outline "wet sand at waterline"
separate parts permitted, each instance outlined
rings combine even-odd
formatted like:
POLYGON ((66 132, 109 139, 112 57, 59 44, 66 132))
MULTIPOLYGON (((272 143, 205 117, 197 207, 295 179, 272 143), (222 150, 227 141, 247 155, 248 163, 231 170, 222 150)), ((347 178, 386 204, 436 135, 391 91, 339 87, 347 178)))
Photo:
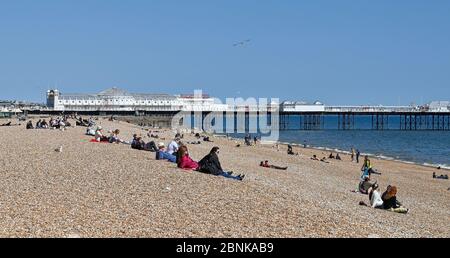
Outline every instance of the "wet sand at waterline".
MULTIPOLYGON (((294 152, 300 152, 300 156, 287 156, 285 145, 278 151, 270 145, 263 145, 237 148, 234 141, 222 138, 212 138, 214 143, 203 142, 199 145, 188 145, 193 160, 200 160, 215 145, 221 148, 219 156, 224 169, 245 174, 246 178, 241 182, 199 173, 180 170, 174 164, 155 160, 154 153, 130 149, 130 145, 90 143, 84 127, 69 128, 65 131, 53 130, 26 130, 24 122, 21 127, 0 127, 0 237, 450 237, 450 181, 432 179, 432 172, 439 174, 449 171, 391 161, 372 159, 372 163, 383 175, 373 177, 379 182, 381 192, 390 184, 398 187, 398 199, 411 211, 406 215, 360 206, 358 201, 368 202, 368 196, 350 192, 358 186, 361 164, 352 163, 348 156, 342 155, 343 161, 332 160, 330 164, 309 160, 314 153, 320 158, 330 153, 311 149, 295 148, 294 152), (290 167, 286 172, 258 167, 261 160, 269 160, 272 164, 290 167), (54 151, 60 146, 64 146, 61 153, 54 151)), ((140 127, 123 122, 110 122, 106 120, 98 120, 105 130, 120 128, 122 138, 130 141, 134 133, 147 134, 140 127)), ((159 134, 167 145, 174 132, 167 131, 159 134)), ((185 142, 195 139, 185 135, 185 142)))

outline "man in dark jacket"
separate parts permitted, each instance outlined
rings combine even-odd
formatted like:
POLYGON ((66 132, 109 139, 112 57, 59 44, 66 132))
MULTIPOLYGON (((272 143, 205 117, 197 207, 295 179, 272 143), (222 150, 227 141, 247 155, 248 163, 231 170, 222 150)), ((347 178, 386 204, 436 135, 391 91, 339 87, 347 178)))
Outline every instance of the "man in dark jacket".
POLYGON ((199 161, 200 170, 201 172, 210 174, 215 175, 219 175, 223 172, 217 153, 220 149, 218 147, 214 147, 209 154, 205 156, 202 160, 199 161))
POLYGON ((219 153, 219 147, 213 147, 209 154, 205 156, 202 160, 199 161, 199 171, 203 173, 211 174, 217 176, 224 176, 224 177, 242 181, 245 176, 245 175, 232 176, 233 172, 224 172, 222 168, 217 154, 219 153))

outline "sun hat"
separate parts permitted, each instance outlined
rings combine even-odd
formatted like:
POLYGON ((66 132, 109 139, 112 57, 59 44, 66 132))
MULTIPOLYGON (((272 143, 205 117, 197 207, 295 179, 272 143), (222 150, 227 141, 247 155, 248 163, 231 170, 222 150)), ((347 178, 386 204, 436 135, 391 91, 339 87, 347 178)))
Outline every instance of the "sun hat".
POLYGON ((158 143, 158 147, 165 147, 165 144, 163 142, 159 142, 161 143, 158 143))

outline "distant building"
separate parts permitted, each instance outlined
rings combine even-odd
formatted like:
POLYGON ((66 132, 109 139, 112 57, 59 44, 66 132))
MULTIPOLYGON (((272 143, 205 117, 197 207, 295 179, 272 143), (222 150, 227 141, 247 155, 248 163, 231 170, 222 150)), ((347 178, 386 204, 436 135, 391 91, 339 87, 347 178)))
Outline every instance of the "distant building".
POLYGON ((285 101, 281 103, 281 110, 285 112, 324 112, 325 110, 325 106, 323 103, 316 101, 315 103, 311 104, 305 102, 299 101, 285 101))
POLYGON ((177 96, 165 94, 133 94, 118 88, 114 87, 96 94, 63 94, 57 90, 51 90, 47 91, 47 107, 52 110, 56 111, 77 112, 118 112, 122 111, 131 112, 172 111, 170 112, 187 111, 217 111, 222 109, 226 109, 226 105, 215 104, 214 99, 206 95, 181 95, 177 96))
POLYGON ((432 112, 450 112, 450 101, 433 101, 429 104, 428 105, 428 110, 432 112))

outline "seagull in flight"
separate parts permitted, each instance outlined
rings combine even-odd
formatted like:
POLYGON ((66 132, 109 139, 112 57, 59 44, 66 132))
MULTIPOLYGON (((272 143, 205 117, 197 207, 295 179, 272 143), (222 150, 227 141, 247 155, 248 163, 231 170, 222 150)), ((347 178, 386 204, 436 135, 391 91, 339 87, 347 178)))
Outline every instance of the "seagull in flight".
POLYGON ((235 43, 236 44, 233 44, 234 47, 241 46, 243 46, 252 41, 250 40, 252 39, 247 39, 247 40, 235 43))

